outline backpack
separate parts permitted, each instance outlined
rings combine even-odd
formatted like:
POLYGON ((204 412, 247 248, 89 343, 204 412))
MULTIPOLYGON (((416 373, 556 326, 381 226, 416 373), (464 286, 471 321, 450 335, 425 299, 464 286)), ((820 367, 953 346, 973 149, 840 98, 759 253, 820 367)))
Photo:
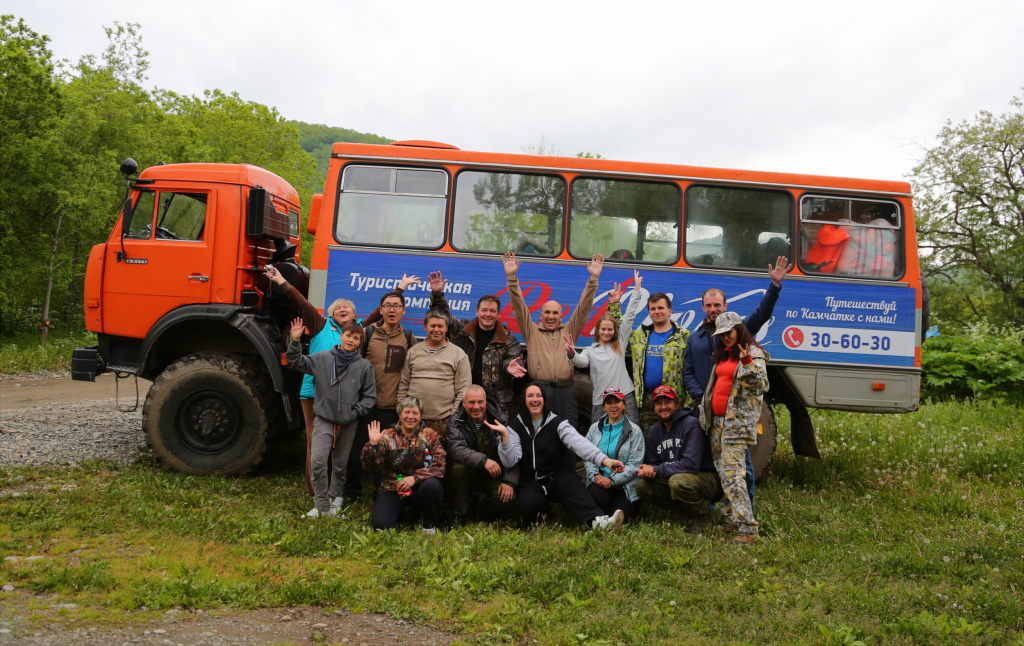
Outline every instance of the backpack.
MULTIPOLYGON (((371 324, 365 328, 364 340, 361 345, 360 352, 365 358, 366 350, 371 338, 376 331, 378 326, 371 324)), ((408 329, 403 327, 403 331, 406 339, 406 350, 412 347, 416 342, 411 331, 408 329)))

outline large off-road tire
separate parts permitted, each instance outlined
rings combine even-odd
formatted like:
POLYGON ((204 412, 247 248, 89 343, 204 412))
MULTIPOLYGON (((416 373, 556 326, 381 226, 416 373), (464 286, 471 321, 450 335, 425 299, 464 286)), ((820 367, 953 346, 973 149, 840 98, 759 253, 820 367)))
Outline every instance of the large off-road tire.
POLYGON ((266 402, 263 381, 255 366, 236 354, 195 353, 184 357, 169 365, 155 380, 146 398, 143 411, 143 430, 154 457, 166 467, 184 473, 200 475, 244 475, 260 462, 266 449, 269 426, 268 408, 273 404, 266 402))
POLYGON ((755 481, 760 481, 767 472, 777 446, 777 428, 773 411, 768 403, 762 402, 761 414, 758 423, 758 430, 757 443, 750 448, 751 458, 753 462, 755 481))

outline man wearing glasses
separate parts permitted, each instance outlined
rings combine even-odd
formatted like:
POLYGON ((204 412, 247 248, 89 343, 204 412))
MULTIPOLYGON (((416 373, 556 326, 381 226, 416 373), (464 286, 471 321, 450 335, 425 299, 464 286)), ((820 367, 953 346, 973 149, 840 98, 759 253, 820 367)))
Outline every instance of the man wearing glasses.
MULTIPOLYGON (((368 440, 366 429, 371 422, 378 421, 382 430, 393 426, 399 421, 396 410, 399 384, 408 351, 417 341, 411 332, 400 324, 405 312, 404 296, 398 290, 386 293, 380 300, 381 323, 367 326, 360 352, 373 366, 378 397, 374 406, 359 422, 359 429, 351 452, 357 457, 368 440)), ((356 500, 361 493, 361 469, 350 471, 345 499, 356 500)))

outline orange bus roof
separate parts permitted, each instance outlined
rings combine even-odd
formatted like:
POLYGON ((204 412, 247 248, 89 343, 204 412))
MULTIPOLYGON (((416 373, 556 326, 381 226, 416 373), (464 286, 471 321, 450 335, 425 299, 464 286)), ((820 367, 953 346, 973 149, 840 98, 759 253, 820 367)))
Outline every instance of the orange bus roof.
POLYGON ((813 188, 911 195, 911 185, 905 181, 874 180, 804 174, 715 168, 672 164, 516 154, 464 151, 447 144, 410 140, 388 145, 335 142, 332 152, 334 156, 393 161, 415 161, 424 163, 463 164, 496 168, 507 167, 581 173, 595 173, 644 178, 668 178, 692 181, 710 180, 739 184, 813 188))

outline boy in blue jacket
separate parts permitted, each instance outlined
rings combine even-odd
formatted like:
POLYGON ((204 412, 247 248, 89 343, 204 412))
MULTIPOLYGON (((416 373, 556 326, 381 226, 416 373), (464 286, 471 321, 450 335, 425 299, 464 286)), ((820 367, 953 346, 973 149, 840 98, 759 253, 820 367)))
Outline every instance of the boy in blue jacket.
POLYGON ((681 408, 676 393, 670 386, 663 385, 655 388, 652 394, 654 408, 659 420, 650 429, 647 441, 644 462, 639 469, 638 496, 661 506, 676 510, 691 521, 687 531, 697 534, 709 525, 711 505, 722 498, 723 492, 718 474, 715 469, 706 436, 697 419, 689 409, 681 408))

